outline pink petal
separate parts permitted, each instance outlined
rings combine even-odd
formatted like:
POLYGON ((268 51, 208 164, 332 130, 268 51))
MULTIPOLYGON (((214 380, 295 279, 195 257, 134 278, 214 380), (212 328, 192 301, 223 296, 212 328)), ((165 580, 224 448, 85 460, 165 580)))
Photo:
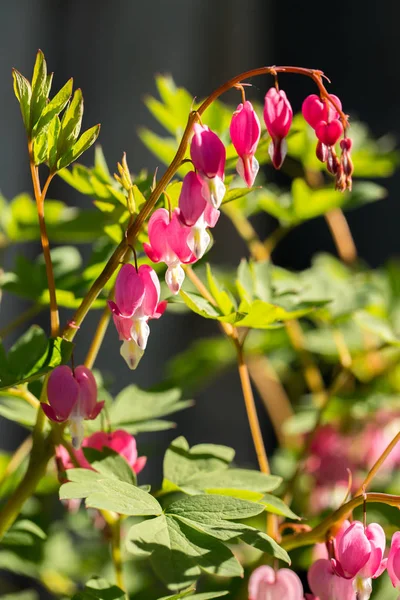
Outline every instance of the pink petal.
POLYGON ((190 150, 192 160, 195 168, 203 174, 210 178, 217 176, 223 178, 225 166, 226 154, 225 146, 216 134, 210 130, 207 126, 203 126, 196 122, 193 127, 194 134, 192 140, 190 150))
POLYGON ((365 529, 365 535, 370 542, 371 554, 369 559, 358 575, 363 578, 376 578, 378 573, 381 569, 381 564, 386 545, 386 536, 381 526, 376 523, 372 523, 365 529))
POLYGON ((249 600, 258 600, 258 594, 259 588, 262 582, 274 583, 275 579, 275 572, 273 568, 267 565, 263 565, 255 569, 252 573, 249 579, 248 589, 249 595, 249 600))
POLYGON ((51 420, 55 422, 64 422, 66 421, 68 417, 64 418, 58 417, 54 410, 50 405, 43 402, 42 401, 41 406, 41 407, 46 416, 51 420))
POLYGON ((164 300, 159 303, 154 314, 153 315, 153 319, 157 319, 161 317, 165 311, 168 305, 168 301, 164 300))
POLYGON ((308 582, 312 592, 321 600, 356 600, 356 596, 353 587, 352 580, 339 577, 334 574, 329 559, 321 559, 312 564, 308 572, 308 582))
POLYGON ((148 257, 152 262, 157 263, 161 261, 161 255, 156 252, 148 243, 143 243, 143 248, 145 252, 148 257))
POLYGON ((230 126, 230 136, 237 153, 241 158, 244 155, 254 155, 260 138, 261 129, 258 117, 253 108, 252 104, 248 100, 243 104, 239 104, 234 114, 233 114, 230 126))
POLYGON ((219 219, 220 215, 220 211, 214 208, 211 204, 207 203, 206 206, 204 213, 204 219, 208 227, 215 227, 219 219))
POLYGON ((102 407, 98 407, 97 403, 97 385, 94 377, 90 369, 82 365, 76 368, 74 374, 76 380, 79 386, 79 395, 77 404, 79 404, 78 411, 82 417, 92 419, 95 410, 99 413, 102 407))
MULTIPOLYGON (((49 403, 52 408, 51 413, 56 415, 57 419, 52 420, 64 421, 68 419, 78 399, 79 392, 79 388, 78 384, 74 378, 72 371, 68 366, 63 365, 55 368, 50 375, 47 386, 47 392, 49 403)), ((48 409, 43 408, 47 416, 51 419, 50 413, 46 412, 48 409)))
POLYGON ((186 263, 191 262, 193 258, 193 254, 187 243, 187 239, 190 232, 190 228, 183 226, 180 221, 179 217, 180 213, 179 209, 175 209, 172 215, 172 218, 167 231, 168 240, 168 244, 175 254, 181 263, 186 263))
POLYGON ((335 120, 330 122, 322 121, 316 125, 315 132, 318 139, 321 143, 327 146, 331 146, 335 145, 343 133, 343 126, 339 120, 335 120))
POLYGON ((363 524, 358 521, 354 521, 350 526, 343 534, 338 545, 337 546, 336 553, 338 561, 348 576, 354 577, 362 568, 367 562, 371 554, 371 545, 365 534, 363 524))
POLYGON ((242 178, 246 184, 249 188, 253 186, 254 182, 259 170, 259 163, 253 155, 244 155, 241 157, 239 157, 236 167, 237 172, 242 178))
MULTIPOLYGON (((166 209, 160 208, 153 212, 148 224, 148 233, 151 249, 152 256, 158 257, 158 260, 154 260, 155 263, 165 259, 164 258, 168 253, 168 246, 166 233, 169 225, 169 214, 166 209)), ((153 260, 147 250, 148 245, 146 244, 145 250, 151 260, 153 260)))
POLYGON ((276 580, 277 582, 275 594, 277 600, 282 600, 282 598, 290 598, 294 600, 303 600, 303 593, 304 595, 303 587, 301 581, 295 572, 289 569, 284 568, 278 570, 276 576, 276 580))
POLYGON ((159 301, 160 293, 160 285, 158 277, 153 268, 148 265, 142 265, 139 269, 139 276, 142 281, 144 289, 144 295, 141 307, 140 308, 140 314, 152 319, 155 312, 159 301))
POLYGON ((113 320, 115 325, 121 341, 130 341, 132 338, 131 332, 133 323, 131 318, 127 318, 121 317, 115 314, 114 313, 113 320))
POLYGON ((130 264, 124 264, 120 270, 117 277, 115 291, 115 302, 121 314, 127 317, 133 316, 133 314, 140 304, 144 295, 144 286, 142 280, 139 276, 134 266, 130 264))
POLYGON ((400 589, 400 532, 398 531, 393 535, 392 540, 387 562, 387 570, 393 586, 396 588, 400 589))
POLYGON ((181 192, 179 199, 180 217, 185 225, 190 226, 194 225, 203 212, 206 207, 206 202, 202 194, 203 182, 198 175, 194 171, 190 171, 185 177, 183 181, 181 192))
POLYGON ((93 408, 91 413, 89 414, 87 418, 90 420, 95 420, 103 408, 105 403, 105 401, 99 401, 101 402, 97 402, 93 408))
POLYGON ((137 474, 142 471, 145 466, 147 462, 147 458, 148 457, 142 456, 138 458, 133 466, 133 469, 136 474, 137 474))

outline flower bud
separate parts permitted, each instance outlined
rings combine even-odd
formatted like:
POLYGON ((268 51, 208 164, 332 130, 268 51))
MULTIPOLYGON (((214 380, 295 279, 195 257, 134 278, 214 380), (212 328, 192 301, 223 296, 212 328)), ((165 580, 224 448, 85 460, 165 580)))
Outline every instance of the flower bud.
POLYGON ((249 188, 252 186, 259 169, 259 165, 254 155, 260 138, 261 129, 258 117, 251 103, 247 101, 243 104, 239 104, 232 117, 230 128, 231 139, 234 146, 239 157, 236 167, 237 172, 243 179, 249 188))
POLYGON ((327 161, 328 155, 328 147, 324 144, 322 142, 318 141, 316 149, 316 155, 319 161, 323 162, 323 163, 327 161))
POLYGON ((270 88, 265 97, 264 112, 264 118, 267 129, 272 139, 269 149, 269 153, 273 164, 276 169, 280 168, 286 155, 287 151, 286 141, 284 139, 288 134, 292 121, 293 115, 293 111, 284 91, 270 88))
POLYGON ((195 123, 193 127, 194 134, 191 142, 190 151, 192 162, 199 175, 206 185, 203 189, 203 197, 215 208, 219 208, 225 193, 225 187, 223 183, 226 157, 226 150, 224 145, 217 135, 206 126, 195 123))
POLYGON ((343 133, 343 128, 342 124, 339 120, 335 120, 328 122, 323 120, 318 123, 315 128, 315 132, 317 137, 319 141, 327 146, 334 146, 339 139, 343 133))
MULTIPOLYGON (((303 101, 302 110, 303 117, 314 130, 320 121, 332 121, 339 118, 339 115, 333 105, 327 100, 323 100, 318 96, 314 94, 310 95, 303 101)), ((341 109, 342 107, 340 99, 334 95, 329 95, 330 98, 335 101, 339 108, 341 109)))

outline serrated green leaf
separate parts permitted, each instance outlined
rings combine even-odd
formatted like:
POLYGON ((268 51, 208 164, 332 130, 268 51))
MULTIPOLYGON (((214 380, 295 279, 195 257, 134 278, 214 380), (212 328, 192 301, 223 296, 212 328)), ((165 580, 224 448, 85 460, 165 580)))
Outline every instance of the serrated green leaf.
POLYGON ((43 53, 40 49, 37 54, 32 77, 32 95, 31 100, 30 123, 30 129, 32 129, 40 117, 43 110, 46 104, 50 80, 48 79, 47 72, 47 65, 43 53))
POLYGON ((216 319, 222 315, 222 313, 216 309, 213 305, 198 294, 191 293, 180 290, 180 296, 188 307, 197 314, 206 318, 212 319, 216 319))
POLYGON ((298 520, 301 518, 293 512, 281 499, 277 497, 270 494, 265 494, 259 502, 265 506, 267 512, 268 512, 282 516, 292 519, 298 520))
POLYGON ((12 70, 13 80, 14 92, 20 105, 21 112, 25 128, 29 135, 30 129, 30 108, 32 92, 30 82, 20 73, 15 69, 12 70))
POLYGON ((173 516, 184 517, 192 521, 209 525, 213 525, 225 520, 236 520, 249 518, 257 515, 264 511, 264 507, 260 504, 226 496, 201 495, 189 496, 170 504, 166 510, 166 513, 173 516))
POLYGON ((229 295, 226 291, 222 290, 220 284, 213 273, 209 264, 207 263, 206 267, 207 269, 207 278, 208 286, 210 290, 211 294, 214 298, 218 306, 224 315, 227 315, 231 313, 236 309, 229 295))
POLYGON ((286 551, 280 546, 279 546, 275 540, 263 532, 253 529, 244 532, 241 536, 242 541, 249 545, 269 554, 277 559, 285 562, 290 565, 291 561, 286 551))
POLYGON ((88 447, 82 449, 85 457, 95 471, 96 471, 107 478, 116 479, 132 485, 136 485, 136 475, 124 457, 110 448, 104 447, 101 451, 88 447))
POLYGON ((243 571, 240 565, 227 547, 217 540, 199 531, 194 530, 182 522, 166 515, 163 515, 154 519, 135 525, 129 530, 127 546, 129 551, 140 556, 148 556, 155 573, 173 590, 183 588, 196 581, 203 570, 209 573, 228 577, 241 576, 243 571))
POLYGON ((162 509, 156 499, 148 493, 141 489, 125 482, 114 479, 108 478, 101 474, 92 472, 86 469, 75 469, 67 471, 68 482, 60 487, 60 499, 85 498, 87 507, 95 508, 103 510, 111 510, 123 515, 136 516, 151 516, 161 514, 162 509))
POLYGON ((61 129, 58 141, 58 147, 57 154, 60 158, 70 150, 78 138, 81 128, 83 113, 83 99, 81 90, 77 89, 74 93, 70 104, 64 114, 61 123, 61 129))
POLYGON ((228 488, 235 490, 245 490, 253 492, 269 492, 275 489, 281 484, 282 480, 280 477, 269 475, 257 471, 246 469, 230 468, 227 470, 210 472, 202 474, 198 474, 191 477, 187 483, 187 485, 196 489, 207 491, 228 488))
POLYGON ((72 93, 73 80, 71 77, 67 82, 60 90, 44 108, 39 119, 33 129, 33 137, 47 130, 54 117, 59 115, 61 111, 65 108, 70 98, 72 93))
MULTIPOLYGON (((100 130, 100 125, 98 124, 84 132, 79 138, 78 140, 71 148, 61 155, 61 158, 57 162, 57 170, 63 169, 68 166, 78 158, 87 150, 92 146, 98 137, 100 130)), ((60 137, 62 134, 61 130, 60 137)), ((58 151, 58 155, 60 154, 58 151)))
POLYGON ((176 594, 169 596, 164 596, 158 600, 178 600, 182 598, 189 597, 194 600, 209 600, 220 597, 225 596, 230 592, 226 591, 219 591, 209 592, 197 594, 192 594, 191 591, 186 591, 180 594, 176 594))
POLYGON ((87 582, 84 589, 73 596, 71 600, 125 600, 126 594, 118 586, 111 584, 103 578, 94 578, 87 582))

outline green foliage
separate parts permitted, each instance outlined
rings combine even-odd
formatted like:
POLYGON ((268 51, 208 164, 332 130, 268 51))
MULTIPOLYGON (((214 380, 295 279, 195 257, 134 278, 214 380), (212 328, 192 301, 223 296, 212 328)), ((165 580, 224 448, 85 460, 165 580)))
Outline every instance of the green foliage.
POLYGON ((65 364, 69 359, 74 345, 60 337, 53 339, 49 339, 41 328, 34 325, 16 341, 7 354, 2 346, 0 346, 0 389, 8 388, 28 381, 32 381, 41 377, 60 364, 65 364))
POLYGON ((13 68, 14 91, 20 106, 23 119, 29 142, 32 144, 32 152, 35 165, 47 163, 52 174, 72 163, 95 142, 99 134, 100 126, 96 125, 79 136, 83 113, 83 100, 81 90, 76 90, 71 100, 73 80, 69 80, 50 101, 49 96, 52 80, 52 74, 47 75, 47 65, 43 53, 38 50, 31 83, 13 68), (61 121, 59 116, 65 108, 61 121))
POLYGON ((191 594, 192 588, 187 591, 184 591, 180 593, 169 596, 164 596, 158 600, 177 600, 188 597, 193 598, 196 600, 211 600, 211 599, 227 595, 230 592, 224 591, 195 594, 191 594))
POLYGON ((125 593, 117 586, 109 583, 105 580, 101 578, 94 578, 87 582, 83 591, 79 592, 73 596, 72 600, 124 600, 126 597, 125 593))
POLYGON ((163 391, 148 391, 142 390, 134 385, 130 385, 122 390, 117 396, 112 404, 109 408, 109 417, 111 422, 115 428, 121 428, 133 434, 148 431, 158 431, 168 429, 176 425, 172 422, 160 418, 192 406, 193 402, 190 400, 181 400, 182 393, 179 389, 175 388, 163 391))

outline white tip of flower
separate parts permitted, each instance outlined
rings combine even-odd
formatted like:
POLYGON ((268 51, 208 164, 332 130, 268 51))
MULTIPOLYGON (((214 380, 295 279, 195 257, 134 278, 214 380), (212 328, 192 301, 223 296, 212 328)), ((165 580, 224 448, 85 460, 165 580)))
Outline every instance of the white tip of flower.
POLYGON ((220 206, 224 197, 226 190, 226 188, 222 180, 219 176, 217 176, 208 180, 209 194, 209 198, 206 200, 217 210, 220 206))
POLYGON ((170 290, 174 295, 178 294, 185 278, 185 273, 183 269, 179 263, 177 265, 169 266, 166 272, 165 276, 165 280, 170 290))
POLYGON ((246 165, 243 160, 243 159, 239 157, 236 166, 236 170, 238 174, 244 181, 248 187, 252 187, 259 170, 259 164, 256 158, 254 156, 250 159, 246 161, 246 165))
POLYGON ((80 449, 82 442, 84 438, 84 426, 82 417, 75 417, 70 420, 69 425, 70 432, 71 436, 72 447, 76 450, 80 449))
POLYGON ((144 349, 139 348, 138 344, 132 340, 130 341, 124 341, 120 349, 120 354, 124 359, 128 367, 132 370, 136 369, 144 353, 144 349))
POLYGON ((207 231, 206 227, 203 220, 202 226, 196 226, 192 227, 191 231, 188 237, 187 242, 189 247, 197 259, 200 259, 205 253, 210 243, 210 236, 207 231))
POLYGON ((364 578, 356 576, 353 581, 353 586, 355 593, 356 591, 357 600, 369 600, 372 593, 372 578, 364 578))
POLYGON ((146 349, 148 338, 150 333, 150 329, 146 319, 134 319, 131 331, 131 335, 134 341, 136 342, 140 349, 144 351, 146 349))

